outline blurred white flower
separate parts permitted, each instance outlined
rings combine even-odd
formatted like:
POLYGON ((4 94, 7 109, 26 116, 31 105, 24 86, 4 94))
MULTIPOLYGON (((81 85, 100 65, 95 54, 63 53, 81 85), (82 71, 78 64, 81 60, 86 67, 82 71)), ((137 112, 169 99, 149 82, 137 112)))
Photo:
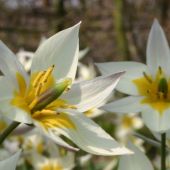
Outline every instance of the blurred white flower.
POLYGON ((35 170, 44 170, 48 169, 61 170, 70 170, 75 166, 74 159, 74 154, 75 153, 66 151, 63 149, 58 148, 57 146, 50 142, 48 147, 50 150, 50 152, 48 152, 49 156, 44 156, 40 154, 36 153, 33 152, 30 158, 30 161, 35 170))

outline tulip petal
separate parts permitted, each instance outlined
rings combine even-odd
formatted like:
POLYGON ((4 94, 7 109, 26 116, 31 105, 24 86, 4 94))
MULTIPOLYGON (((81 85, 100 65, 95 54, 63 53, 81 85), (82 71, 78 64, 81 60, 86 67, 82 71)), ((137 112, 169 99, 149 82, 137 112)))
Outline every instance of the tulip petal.
POLYGON ((146 108, 147 106, 140 103, 143 98, 144 97, 136 96, 130 96, 123 98, 119 100, 106 104, 100 108, 106 111, 113 112, 121 113, 122 114, 126 114, 132 112, 137 113, 135 112, 140 112, 146 108))
POLYGON ((147 109, 142 111, 142 117, 146 126, 153 131, 157 132, 162 133, 170 129, 170 117, 169 115, 170 109, 165 110, 163 113, 160 113, 156 110, 150 107, 147 109))
POLYGON ((120 72, 120 73, 113 74, 108 76, 104 76, 98 77, 92 80, 88 81, 83 81, 79 83, 74 84, 68 92, 62 96, 61 97, 61 98, 66 100, 69 104, 75 105, 80 112, 84 112, 90 109, 101 106, 105 100, 111 93, 115 87, 119 80, 121 75, 125 73, 124 72, 120 72))
POLYGON ((19 73, 24 76, 24 77, 27 83, 28 81, 28 76, 22 65, 21 65, 17 59, 17 57, 11 52, 13 51, 10 51, 8 47, 1 41, 0 42, 0 69, 4 75, 8 77, 10 82, 14 85, 17 85, 16 78, 16 73, 19 73))
POLYGON ((170 73, 170 66, 169 68, 170 62, 170 52, 167 40, 165 36, 164 32, 159 24, 157 20, 155 20, 152 26, 149 36, 147 46, 147 65, 149 66, 150 72, 154 75, 156 74, 159 66, 161 66, 166 75, 169 75, 170 73))
POLYGON ((125 156, 121 156, 120 159, 119 163, 118 170, 154 170, 154 169, 151 163, 147 157, 146 158, 145 154, 140 151, 137 147, 130 143, 129 142, 128 146, 133 152, 134 150, 134 154, 132 155, 125 156))
POLYGON ((23 123, 31 124, 32 123, 32 119, 29 113, 28 113, 23 110, 19 109, 19 108, 12 105, 11 105, 10 101, 12 100, 10 99, 6 99, 8 100, 4 100, 0 101, 0 109, 2 114, 7 117, 11 120, 23 123))
MULTIPOLYGON (((65 128, 52 127, 48 129, 49 132, 49 129, 51 133, 47 134, 51 137, 52 132, 53 134, 53 139, 54 139, 56 135, 56 142, 58 139, 58 134, 61 134, 65 136, 71 140, 83 150, 90 153, 98 155, 107 155, 105 156, 114 155, 131 154, 132 152, 119 144, 109 135, 95 123, 90 119, 85 116, 84 114, 77 112, 73 110, 65 110, 65 112, 64 112, 69 118, 74 126, 74 128, 69 128, 65 127, 65 128)), ((40 122, 39 126, 42 126, 40 122)), ((56 121, 57 119, 57 114, 56 116, 56 121)))
POLYGON ((10 83, 8 78, 5 76, 0 76, 0 101, 3 100, 9 99, 12 98, 15 86, 11 83, 10 83))
POLYGON ((62 31, 56 34, 42 43, 35 53, 35 55, 32 62, 31 72, 34 72, 44 70, 53 65, 55 65, 54 74, 54 76, 58 79, 68 77, 74 79, 75 77, 77 67, 79 51, 79 42, 78 35, 80 23, 78 23, 78 24, 72 27, 62 31))
POLYGON ((19 151, 15 153, 15 154, 8 158, 4 160, 0 161, 0 169, 3 170, 15 170, 16 169, 16 165, 18 160, 21 153, 21 150, 19 150, 19 151))
POLYGON ((147 66, 141 63, 135 62, 110 62, 106 63, 100 63, 96 64, 100 71, 103 75, 114 73, 122 71, 125 71, 125 73, 121 78, 121 79, 116 87, 116 89, 120 91, 121 92, 128 94, 134 95, 138 95, 139 94, 135 84, 133 82, 134 79, 141 77, 143 77, 143 72, 148 72, 147 67, 147 66))

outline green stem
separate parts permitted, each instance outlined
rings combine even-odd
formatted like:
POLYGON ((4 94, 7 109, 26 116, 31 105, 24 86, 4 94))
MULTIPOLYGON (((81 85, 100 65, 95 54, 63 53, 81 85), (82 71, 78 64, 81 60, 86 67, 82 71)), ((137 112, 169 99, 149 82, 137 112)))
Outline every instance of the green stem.
POLYGON ((3 142, 12 131, 21 123, 14 121, 2 132, 2 134, 0 136, 0 146, 3 142))
POLYGON ((161 134, 161 170, 166 170, 166 133, 162 133, 164 134, 161 134))

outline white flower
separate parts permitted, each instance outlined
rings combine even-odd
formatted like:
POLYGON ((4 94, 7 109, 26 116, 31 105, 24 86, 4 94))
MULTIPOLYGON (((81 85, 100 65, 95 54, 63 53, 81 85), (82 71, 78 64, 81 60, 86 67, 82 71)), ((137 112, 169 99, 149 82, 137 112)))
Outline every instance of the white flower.
POLYGON ((159 132, 164 132, 170 128, 170 82, 169 80, 170 76, 170 53, 168 44, 163 31, 156 19, 151 29, 147 45, 147 55, 146 61, 147 65, 141 63, 135 62, 115 62, 100 64, 98 66, 102 73, 106 74, 124 70, 126 72, 117 86, 117 90, 124 93, 131 95, 117 101, 104 106, 103 109, 108 111, 121 113, 134 112, 142 112, 142 116, 145 123, 151 130, 159 132))
POLYGON ((106 155, 112 155, 127 154, 131 152, 124 147, 120 146, 115 140, 96 124, 82 113, 92 108, 98 107, 105 100, 115 87, 122 73, 113 74, 108 76, 99 77, 89 81, 72 84, 74 80, 78 61, 79 44, 78 39, 79 24, 60 32, 43 42, 35 53, 33 58, 30 77, 28 75, 16 58, 16 56, 0 41, 0 69, 4 75, 0 81, 0 108, 6 116, 13 120, 24 123, 33 124, 44 134, 55 141, 58 144, 71 149, 77 150, 78 149, 67 144, 61 137, 63 135, 70 139, 82 149, 93 154, 106 155))
POLYGON ((143 140, 140 139, 135 137, 133 134, 135 130, 138 130, 142 128, 143 127, 143 123, 142 119, 135 114, 134 113, 130 113, 125 115, 120 115, 117 117, 117 121, 116 124, 117 122, 115 129, 115 135, 119 141, 120 141, 125 144, 130 140, 132 143, 139 147, 143 149, 142 144, 143 146, 143 140))

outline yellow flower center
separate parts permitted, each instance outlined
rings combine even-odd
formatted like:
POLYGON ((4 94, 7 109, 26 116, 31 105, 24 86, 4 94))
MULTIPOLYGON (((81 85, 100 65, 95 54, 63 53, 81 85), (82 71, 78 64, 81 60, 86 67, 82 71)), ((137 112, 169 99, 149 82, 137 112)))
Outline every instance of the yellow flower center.
POLYGON ((61 88, 59 84, 56 89, 56 83, 54 78, 52 74, 54 67, 55 66, 50 66, 47 70, 34 73, 31 75, 30 80, 28 87, 23 76, 19 73, 16 74, 16 76, 18 84, 18 90, 15 90, 13 99, 11 100, 11 104, 25 111, 31 115, 33 119, 39 121, 44 128, 47 129, 51 127, 55 127, 64 128, 62 127, 71 128, 75 128, 74 124, 72 122, 69 118, 65 113, 58 113, 56 110, 59 108, 75 108, 74 106, 70 105, 64 100, 58 98, 60 94, 64 91, 69 87, 71 83, 68 79, 63 81, 64 87, 65 88, 61 88), (59 95, 57 94, 57 90, 59 91, 59 95))
POLYGON ((143 73, 144 76, 140 78, 133 80, 141 96, 144 96, 144 99, 140 102, 143 104, 147 104, 151 106, 152 108, 156 110, 161 114, 168 108, 170 107, 170 79, 167 79, 161 68, 160 66, 154 79, 151 75, 147 75, 146 73, 143 73))
POLYGON ((43 165, 41 165, 40 170, 63 170, 63 167, 56 161, 50 161, 48 162, 43 165))

